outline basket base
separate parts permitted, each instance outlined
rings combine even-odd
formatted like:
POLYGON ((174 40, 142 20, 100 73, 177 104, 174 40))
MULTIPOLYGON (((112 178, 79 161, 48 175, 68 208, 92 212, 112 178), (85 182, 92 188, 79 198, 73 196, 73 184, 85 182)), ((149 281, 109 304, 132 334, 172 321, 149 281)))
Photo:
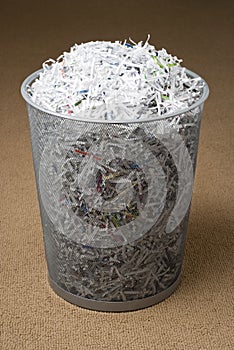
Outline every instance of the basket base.
POLYGON ((55 282, 48 276, 49 283, 54 292, 65 300, 71 303, 87 309, 98 311, 113 312, 132 311, 145 308, 151 306, 160 302, 167 298, 176 290, 178 285, 179 285, 181 274, 180 274, 174 283, 170 287, 163 291, 153 296, 148 297, 141 299, 131 301, 117 302, 110 302, 94 300, 81 297, 73 294, 64 290, 55 282))

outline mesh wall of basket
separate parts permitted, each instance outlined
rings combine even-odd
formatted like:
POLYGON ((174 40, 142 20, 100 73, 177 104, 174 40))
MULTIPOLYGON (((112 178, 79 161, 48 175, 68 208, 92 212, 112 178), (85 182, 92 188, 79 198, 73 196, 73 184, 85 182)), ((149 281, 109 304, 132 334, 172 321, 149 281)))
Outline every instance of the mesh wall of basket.
MULTIPOLYGON (((159 302, 168 297, 176 288, 180 279, 196 162, 200 124, 204 102, 208 95, 208 87, 205 81, 202 96, 191 107, 173 114, 147 120, 127 122, 96 120, 97 109, 89 110, 89 118, 84 110, 78 118, 72 118, 48 111, 34 104, 27 93, 27 86, 33 82, 40 72, 36 72, 25 80, 22 86, 22 94, 27 104, 30 127, 34 166, 39 199, 50 285, 58 295, 75 304, 91 309, 109 311, 124 311, 142 308, 159 302)), ((121 113, 121 106, 115 105, 115 113, 121 113)), ((187 71, 188 76, 197 77, 193 72, 187 71)), ((134 117, 134 107, 131 112, 134 117)))

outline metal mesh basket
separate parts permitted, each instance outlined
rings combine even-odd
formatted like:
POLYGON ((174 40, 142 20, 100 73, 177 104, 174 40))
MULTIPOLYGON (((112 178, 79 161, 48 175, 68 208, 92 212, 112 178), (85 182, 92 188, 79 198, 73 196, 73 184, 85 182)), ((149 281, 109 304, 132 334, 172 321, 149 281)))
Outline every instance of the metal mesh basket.
MULTIPOLYGON (((178 284, 181 271, 196 161, 201 116, 204 102, 208 94, 208 88, 206 84, 201 98, 187 110, 161 118, 149 120, 129 122, 109 122, 85 119, 85 113, 78 119, 62 116, 45 110, 33 104, 27 93, 27 87, 38 75, 38 71, 25 80, 22 86, 22 93, 27 103, 31 135, 35 173, 39 198, 50 284, 57 293, 65 299, 78 305, 97 310, 116 311, 131 310, 148 306, 163 300, 173 292, 178 284)), ((191 76, 196 76, 193 72, 188 72, 191 76)))

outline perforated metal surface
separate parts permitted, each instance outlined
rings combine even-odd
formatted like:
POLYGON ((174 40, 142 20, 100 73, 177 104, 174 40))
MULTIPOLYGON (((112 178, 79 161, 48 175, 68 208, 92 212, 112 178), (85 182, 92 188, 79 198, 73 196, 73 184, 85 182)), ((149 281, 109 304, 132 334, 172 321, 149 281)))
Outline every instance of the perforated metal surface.
POLYGON ((191 199, 201 116, 203 104, 181 114, 160 120, 149 121, 142 123, 102 123, 74 120, 46 113, 28 104, 28 108, 36 179, 40 204, 48 266, 50 277, 61 289, 80 297, 99 301, 116 302, 131 301, 153 296, 168 289, 176 280, 181 270, 189 211, 191 199))

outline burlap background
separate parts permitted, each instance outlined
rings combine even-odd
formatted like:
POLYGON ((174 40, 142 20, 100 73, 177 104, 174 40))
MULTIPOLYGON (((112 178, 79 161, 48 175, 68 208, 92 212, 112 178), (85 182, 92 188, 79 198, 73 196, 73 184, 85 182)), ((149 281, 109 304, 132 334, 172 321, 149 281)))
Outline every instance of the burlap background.
POLYGON ((170 1, 144 0, 126 1, 82 1, 78 0, 54 1, 6 1, 1 5, 0 100, 0 157, 1 161, 0 190, 0 215, 1 235, 0 239, 1 299, 1 350, 102 349, 113 350, 117 349, 136 350, 144 349, 175 350, 219 350, 234 349, 233 326, 233 233, 234 229, 233 216, 234 212, 233 193, 234 178, 233 59, 233 1, 209 1, 204 0, 170 1), (93 312, 71 305, 55 295, 48 285, 40 220, 31 154, 29 128, 25 105, 19 93, 20 84, 27 75, 38 68, 45 59, 57 56, 76 42, 102 39, 121 40, 130 36, 136 40, 143 40, 151 32, 151 42, 158 47, 164 47, 179 57, 184 58, 184 65, 198 73, 206 79, 210 87, 210 97, 206 103, 202 125, 197 169, 182 280, 178 289, 169 299, 158 305, 136 312, 118 314, 93 312))

